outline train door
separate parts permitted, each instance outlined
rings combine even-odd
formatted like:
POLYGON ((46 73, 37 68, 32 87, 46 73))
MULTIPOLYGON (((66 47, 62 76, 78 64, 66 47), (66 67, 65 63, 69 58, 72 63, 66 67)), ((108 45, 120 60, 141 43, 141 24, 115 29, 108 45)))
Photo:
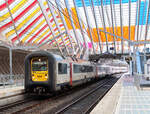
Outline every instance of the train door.
POLYGON ((72 63, 70 63, 70 84, 72 87, 72 63))
POLYGON ((58 69, 58 73, 57 80, 57 84, 65 84, 69 82, 70 78, 69 79, 70 74, 69 69, 69 64, 68 63, 58 62, 58 67, 57 65, 58 69))
POLYGON ((96 73, 95 77, 98 78, 98 67, 96 65, 96 73))

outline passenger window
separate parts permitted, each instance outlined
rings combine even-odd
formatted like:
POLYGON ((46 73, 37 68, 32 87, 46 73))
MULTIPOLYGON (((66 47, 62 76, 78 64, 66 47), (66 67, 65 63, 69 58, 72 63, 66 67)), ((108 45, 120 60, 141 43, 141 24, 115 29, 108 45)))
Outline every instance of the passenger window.
POLYGON ((62 63, 58 63, 58 74, 67 74, 67 64, 62 63))
POLYGON ((73 69, 74 73, 81 73, 81 65, 73 65, 73 69))
POLYGON ((90 68, 89 72, 93 72, 93 67, 91 65, 90 68))
POLYGON ((74 73, 82 73, 89 72, 93 72, 93 67, 92 66, 80 65, 74 65, 73 68, 74 73))
POLYGON ((82 65, 84 66, 81 66, 81 69, 80 69, 82 73, 86 72, 86 66, 82 65))

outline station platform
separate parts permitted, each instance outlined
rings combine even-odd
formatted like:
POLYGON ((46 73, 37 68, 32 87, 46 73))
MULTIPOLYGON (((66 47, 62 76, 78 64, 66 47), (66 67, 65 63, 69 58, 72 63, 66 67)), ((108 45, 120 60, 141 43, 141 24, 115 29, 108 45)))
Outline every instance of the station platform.
POLYGON ((96 106, 91 112, 91 114, 150 114, 150 86, 145 89, 145 88, 137 86, 136 82, 136 78, 127 74, 124 74, 119 80, 111 89, 104 97, 96 106))
POLYGON ((11 85, 13 86, 7 86, 4 88, 0 88, 0 99, 11 96, 18 94, 20 94, 24 92, 24 87, 22 86, 15 86, 11 85))

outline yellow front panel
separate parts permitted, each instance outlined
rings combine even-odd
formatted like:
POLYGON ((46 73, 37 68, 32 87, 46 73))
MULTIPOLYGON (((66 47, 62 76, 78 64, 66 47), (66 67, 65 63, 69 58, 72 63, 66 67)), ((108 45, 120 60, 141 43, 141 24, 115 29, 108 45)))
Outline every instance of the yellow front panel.
POLYGON ((35 58, 31 59, 31 77, 32 81, 48 81, 48 59, 45 57, 33 57, 35 58))
POLYGON ((47 81, 48 79, 48 71, 32 71, 32 81, 47 81))

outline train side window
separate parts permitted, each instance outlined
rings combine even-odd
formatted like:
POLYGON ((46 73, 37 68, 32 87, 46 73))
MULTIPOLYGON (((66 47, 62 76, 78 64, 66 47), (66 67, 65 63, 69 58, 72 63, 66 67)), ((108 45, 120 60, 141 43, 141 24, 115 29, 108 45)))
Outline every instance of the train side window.
POLYGON ((88 72, 88 66, 85 66, 85 72, 88 72))
POLYGON ((80 67, 80 71, 83 73, 87 72, 86 71, 86 67, 87 66, 83 65, 80 67))
POLYGON ((74 73, 81 73, 81 67, 83 66, 79 65, 75 65, 74 63, 73 68, 74 73))
POLYGON ((93 72, 93 67, 91 66, 87 66, 87 72, 93 72))
POLYGON ((61 74, 67 74, 67 64, 63 63, 58 63, 58 73, 61 74))
POLYGON ((93 72, 94 70, 92 66, 90 66, 90 72, 93 72))

